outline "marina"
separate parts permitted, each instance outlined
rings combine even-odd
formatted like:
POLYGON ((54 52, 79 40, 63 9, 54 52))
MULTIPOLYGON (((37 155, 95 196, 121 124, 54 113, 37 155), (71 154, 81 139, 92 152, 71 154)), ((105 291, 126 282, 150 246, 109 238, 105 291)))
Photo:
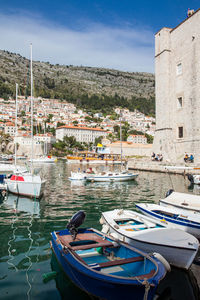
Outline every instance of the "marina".
MULTIPOLYGON (((63 230, 67 225, 72 215, 80 210, 86 211, 86 218, 82 227, 91 227, 101 230, 101 225, 99 221, 102 212, 112 210, 116 208, 124 209, 135 210, 135 204, 141 202, 154 203, 158 203, 158 199, 164 198, 167 191, 171 188, 179 192, 200 195, 200 189, 188 189, 188 186, 181 175, 174 175, 153 173, 139 171, 139 176, 135 181, 121 182, 96 182, 68 181, 71 171, 76 171, 78 166, 68 165, 63 161, 60 161, 55 164, 43 164, 40 169, 46 179, 46 183, 44 195, 40 200, 24 198, 9 194, 6 199, 1 199, 0 210, 0 229, 2 246, 0 252, 0 265, 1 295, 2 299, 9 299, 14 296, 17 299, 56 299, 72 299, 73 293, 80 295, 78 299, 91 299, 91 296, 76 288, 70 283, 68 278, 64 275, 62 279, 62 286, 60 289, 60 278, 62 271, 60 267, 56 274, 59 274, 54 279, 44 283, 44 276, 50 274, 58 267, 57 262, 53 262, 52 252, 50 248, 51 232, 63 230), (65 292, 63 297, 63 288, 65 292)), ((158 294, 163 295, 164 291, 169 290, 175 300, 182 299, 183 291, 179 287, 179 282, 176 287, 166 288, 173 285, 174 278, 179 274, 180 280, 184 282, 185 292, 190 299, 199 299, 199 291, 200 279, 199 274, 200 268, 197 260, 187 272, 174 268, 158 286, 158 294)))

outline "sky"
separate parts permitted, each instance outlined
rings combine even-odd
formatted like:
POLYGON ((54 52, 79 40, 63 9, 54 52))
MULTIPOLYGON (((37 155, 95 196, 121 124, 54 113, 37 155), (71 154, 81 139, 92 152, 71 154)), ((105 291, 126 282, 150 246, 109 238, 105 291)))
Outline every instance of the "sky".
POLYGON ((51 0, 36 0, 32 1, 28 0, 0 0, 0 49, 16 53, 28 58, 30 57, 30 42, 33 46, 33 60, 49 62, 53 64, 57 64, 81 66, 102 67, 131 72, 149 72, 154 73, 154 39, 155 33, 163 27, 168 27, 173 28, 183 21, 187 16, 187 8, 197 10, 200 6, 199 0, 172 0, 168 1, 154 0, 142 0, 138 1, 130 0, 51 0))

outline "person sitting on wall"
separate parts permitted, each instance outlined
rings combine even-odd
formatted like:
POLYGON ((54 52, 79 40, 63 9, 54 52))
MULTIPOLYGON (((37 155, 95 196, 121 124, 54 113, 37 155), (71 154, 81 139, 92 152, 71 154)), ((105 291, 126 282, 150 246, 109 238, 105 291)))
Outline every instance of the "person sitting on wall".
POLYGON ((189 157, 187 153, 186 153, 184 157, 184 161, 187 162, 189 159, 189 157))
POLYGON ((155 156, 156 156, 154 152, 153 151, 151 158, 153 160, 155 160, 155 156))
POLYGON ((192 153, 189 158, 189 162, 193 163, 194 161, 194 157, 192 153))

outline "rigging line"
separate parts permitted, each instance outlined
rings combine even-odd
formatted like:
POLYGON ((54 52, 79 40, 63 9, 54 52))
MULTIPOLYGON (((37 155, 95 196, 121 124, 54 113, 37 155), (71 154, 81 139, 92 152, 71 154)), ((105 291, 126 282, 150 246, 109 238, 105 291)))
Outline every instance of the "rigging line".
POLYGON ((17 229, 17 227, 14 228, 14 225, 18 218, 17 219, 16 208, 16 203, 14 209, 15 214, 15 218, 11 219, 13 220, 11 227, 12 230, 13 228, 13 232, 12 237, 8 242, 8 253, 10 258, 7 262, 9 266, 10 265, 12 267, 14 267, 15 271, 18 272, 18 268, 11 262, 14 258, 15 257, 11 254, 12 250, 13 252, 14 250, 15 249, 11 250, 11 242, 13 242, 15 240, 16 236, 15 237, 15 232, 17 229))
POLYGON ((30 270, 32 266, 32 262, 29 256, 27 255, 29 254, 32 247, 33 241, 31 234, 31 230, 30 229, 32 226, 33 217, 34 216, 30 215, 30 219, 29 224, 27 227, 28 232, 28 236, 30 240, 30 244, 28 250, 25 255, 25 256, 28 260, 29 264, 28 268, 26 270, 26 278, 29 288, 27 292, 27 296, 29 300, 30 298, 30 292, 32 287, 30 282, 29 279, 28 271, 30 270))

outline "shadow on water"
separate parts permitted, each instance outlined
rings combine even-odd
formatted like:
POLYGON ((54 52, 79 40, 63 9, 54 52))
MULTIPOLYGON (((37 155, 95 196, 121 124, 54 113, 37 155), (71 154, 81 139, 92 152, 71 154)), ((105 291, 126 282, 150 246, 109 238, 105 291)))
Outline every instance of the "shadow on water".
MULTIPOLYGON (((172 268, 171 272, 167 273, 166 277, 162 280, 157 289, 156 295, 154 299, 157 300, 200 300, 200 293, 196 279, 191 271, 184 271, 177 268, 172 268)), ((51 261, 51 265, 52 271, 56 271, 57 275, 55 280, 57 289, 58 289, 62 299, 81 299, 85 300, 94 299, 99 299, 90 295, 89 295, 74 285, 66 275, 58 263, 54 254, 52 254, 51 261)), ((124 294, 123 299, 126 299, 124 294)))

